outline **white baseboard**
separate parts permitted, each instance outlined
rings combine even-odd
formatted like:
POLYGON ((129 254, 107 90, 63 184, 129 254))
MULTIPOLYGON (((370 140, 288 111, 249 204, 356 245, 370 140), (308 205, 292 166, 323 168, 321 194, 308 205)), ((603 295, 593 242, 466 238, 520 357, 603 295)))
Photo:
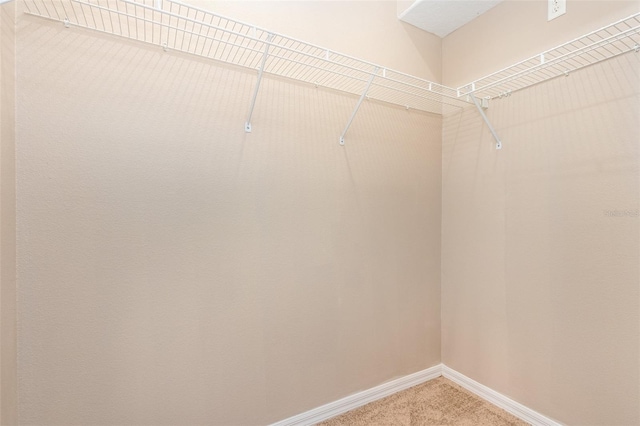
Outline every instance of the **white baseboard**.
POLYGON ((364 391, 357 393, 308 411, 272 424, 271 426, 309 426, 331 418, 398 392, 439 377, 443 376, 485 400, 508 412, 533 426, 562 426, 562 424, 543 415, 497 392, 442 364, 405 376, 364 391))
POLYGON ((446 378, 456 383, 471 392, 515 416, 522 420, 527 422, 534 426, 562 426, 562 424, 547 417, 495 391, 442 364, 442 375, 446 378))
POLYGON ((370 389, 357 393, 308 411, 272 424, 271 426, 303 426, 312 425, 344 413, 390 395, 436 378, 442 376, 442 364, 438 365, 397 379, 396 379, 370 389))

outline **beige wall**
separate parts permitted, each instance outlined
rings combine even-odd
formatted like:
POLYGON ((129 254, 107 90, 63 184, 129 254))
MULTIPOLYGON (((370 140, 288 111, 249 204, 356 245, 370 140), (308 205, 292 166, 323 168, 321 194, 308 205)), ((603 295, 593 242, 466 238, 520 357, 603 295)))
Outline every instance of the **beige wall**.
MULTIPOLYGON (((635 425, 640 423, 640 333, 639 220, 636 212, 639 207, 640 55, 632 53, 492 102, 487 112, 503 141, 503 149, 496 152, 491 136, 474 109, 446 117, 443 124, 442 355, 444 364, 544 414, 570 425, 635 425), (606 211, 632 211, 630 216, 610 217, 606 211)), ((503 3, 442 41, 445 82, 460 84, 531 54, 637 11, 638 3, 569 2, 566 16, 547 24, 545 2, 503 3)))
MULTIPOLYGON (((21 424, 266 424, 440 363, 440 279, 441 117, 365 101, 342 147, 336 142, 357 98, 267 77, 257 100, 251 135, 242 131, 256 75, 112 37, 20 15, 17 34, 18 294, 19 411, 21 424)), ((417 54, 394 63, 397 52, 416 48, 402 26, 394 26, 385 35, 390 41, 374 54, 367 36, 345 42, 345 50, 409 71, 429 68, 417 54)), ((315 33, 315 41, 339 49, 334 27, 308 19, 319 5, 306 1, 290 7, 291 30, 315 33)), ((333 13, 343 6, 347 19, 365 32, 388 20, 382 5, 331 3, 333 13)), ((273 25, 287 33, 284 20, 273 25)))
POLYGON ((14 113, 15 101, 15 4, 6 4, 0 7, 0 424, 5 425, 15 424, 17 420, 17 390, 16 293, 15 212, 15 117, 14 113))
MULTIPOLYGON (((442 360, 449 366, 545 414, 570 424, 637 424, 640 420, 640 360, 639 229, 637 217, 609 217, 603 211, 639 209, 638 125, 640 80, 638 55, 628 55, 493 102, 488 112, 504 141, 503 151, 496 151, 477 113, 471 109, 442 118, 365 102, 348 136, 345 148, 336 142, 356 98, 272 78, 264 80, 249 135, 242 128, 256 75, 134 43, 19 15, 17 45, 17 197, 19 409, 21 424, 254 424, 272 422, 440 362, 440 311, 442 306, 442 360)), ((567 15, 548 24, 544 2, 506 2, 441 41, 395 19, 395 2, 199 2, 200 6, 420 76, 458 85, 637 10, 637 3, 570 1, 567 15)), ((5 137, 12 74, 2 71, 0 87, 2 147, 2 259, 11 254, 10 204, 12 139, 5 137)), ((6 363, 7 301, 3 262, 1 363, 6 363)), ((3 374, 2 415, 5 423, 6 383, 3 374)), ((3 47, 7 26, 1 22, 3 47)))

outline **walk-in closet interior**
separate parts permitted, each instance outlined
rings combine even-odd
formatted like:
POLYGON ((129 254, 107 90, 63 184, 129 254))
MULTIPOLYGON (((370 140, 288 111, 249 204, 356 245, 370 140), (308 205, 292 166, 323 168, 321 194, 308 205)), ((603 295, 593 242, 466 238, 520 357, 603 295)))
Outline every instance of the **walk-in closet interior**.
MULTIPOLYGON (((0 0, 0 424, 7 425, 312 425, 441 376, 530 425, 640 426, 640 3, 635 0, 382 0, 0 0)), ((407 416, 405 425, 426 424, 407 416)))

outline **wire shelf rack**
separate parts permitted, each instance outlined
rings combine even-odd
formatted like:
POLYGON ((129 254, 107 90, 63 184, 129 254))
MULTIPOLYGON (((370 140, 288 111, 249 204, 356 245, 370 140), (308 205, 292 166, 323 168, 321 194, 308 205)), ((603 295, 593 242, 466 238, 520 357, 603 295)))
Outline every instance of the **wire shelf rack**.
POLYGON ((565 76, 574 71, 626 53, 640 51, 640 12, 587 34, 498 71, 458 88, 459 96, 473 94, 478 97, 495 99, 510 95, 511 93, 556 77, 565 76))
POLYGON ((487 100, 508 96, 514 92, 626 53, 640 50, 640 12, 455 89, 286 36, 174 0, 24 0, 25 13, 61 22, 67 27, 76 26, 159 46, 168 51, 178 51, 258 71, 245 128, 245 132, 251 132, 251 119, 263 74, 271 74, 360 96, 358 101, 339 139, 341 144, 362 102, 367 98, 418 110, 439 114, 474 104, 496 140, 496 148, 501 149, 502 143, 483 110, 488 106, 487 100))
POLYGON ((77 26, 156 45, 166 49, 195 55, 284 77, 361 96, 365 91, 367 98, 433 113, 442 114, 442 104, 460 107, 469 104, 467 100, 459 98, 456 89, 387 68, 213 13, 175 0, 57 0, 25 0, 25 13, 63 22, 67 26, 77 26))

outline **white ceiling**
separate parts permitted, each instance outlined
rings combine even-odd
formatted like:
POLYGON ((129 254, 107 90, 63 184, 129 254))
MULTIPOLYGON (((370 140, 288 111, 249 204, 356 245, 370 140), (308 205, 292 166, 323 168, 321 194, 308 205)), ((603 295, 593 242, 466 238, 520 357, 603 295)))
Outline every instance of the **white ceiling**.
POLYGON ((504 0, 416 0, 405 10, 398 16, 401 20, 431 33, 444 37, 452 32, 498 4, 504 0))

